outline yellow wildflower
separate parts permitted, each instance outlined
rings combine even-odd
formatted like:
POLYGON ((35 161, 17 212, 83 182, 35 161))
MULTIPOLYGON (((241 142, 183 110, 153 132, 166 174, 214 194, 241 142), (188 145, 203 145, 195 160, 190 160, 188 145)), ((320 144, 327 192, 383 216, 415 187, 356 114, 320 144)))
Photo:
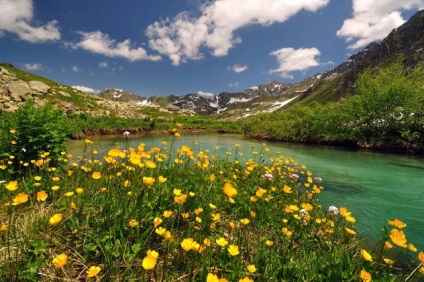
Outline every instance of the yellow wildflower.
POLYGON ((395 244, 401 247, 405 248, 407 247, 406 242, 407 241, 405 235, 402 231, 395 229, 394 229, 390 232, 389 236, 394 244, 395 244))
POLYGON ((185 203, 185 202, 187 198, 187 194, 182 194, 178 196, 175 196, 174 198, 174 202, 178 204, 182 204, 185 203))
POLYGON ((372 257, 366 250, 362 249, 361 250, 361 254, 364 259, 368 261, 373 261, 372 258, 372 257))
POLYGON ((235 256, 239 254, 239 247, 235 245, 229 245, 228 249, 227 249, 230 255, 235 256))
POLYGON ((149 250, 147 252, 147 256, 143 259, 142 264, 143 268, 146 270, 150 270, 154 269, 155 265, 156 265, 158 256, 159 256, 158 252, 149 250))
POLYGON ((282 230, 283 234, 288 237, 290 237, 291 236, 293 232, 289 230, 285 227, 283 227, 282 230))
POLYGON ((394 247, 390 242, 386 241, 385 242, 385 248, 390 249, 392 249, 394 247))
POLYGON ((149 187, 153 185, 155 181, 155 178, 153 177, 143 177, 143 184, 145 184, 149 186, 149 187))
POLYGON ((173 211, 167 210, 163 212, 163 215, 165 218, 169 218, 171 215, 172 217, 173 211))
POLYGON ((87 276, 88 277, 93 277, 97 276, 97 275, 101 270, 102 269, 98 266, 91 266, 89 270, 87 272, 86 270, 87 276))
POLYGON ((160 176, 159 175, 158 180, 160 183, 165 183, 167 180, 168 179, 162 176, 160 176))
POLYGON ((284 185, 283 190, 284 193, 288 194, 292 193, 292 188, 286 185, 284 185))
POLYGON ((250 264, 247 266, 247 270, 251 273, 253 273, 257 271, 256 267, 254 266, 256 265, 250 264))
POLYGON ((51 217, 49 221, 50 225, 55 226, 57 226, 62 219, 63 217, 64 216, 60 213, 56 213, 58 214, 55 214, 51 217))
POLYGON ((153 221, 154 227, 155 228, 161 224, 162 224, 163 220, 161 218, 157 217, 155 217, 153 221))
POLYGON ((9 182, 6 186, 5 186, 7 190, 12 192, 16 190, 17 190, 18 186, 18 181, 16 180, 14 181, 9 182))
POLYGON ((155 229, 155 233, 161 236, 165 234, 167 232, 166 228, 160 227, 159 227, 155 229))
POLYGON ((372 281, 371 274, 364 270, 361 270, 360 273, 360 278, 361 278, 363 282, 368 282, 372 281))
POLYGON ((220 238, 216 240, 216 242, 219 246, 224 247, 228 244, 228 242, 225 238, 221 237, 220 238))
POLYGON ((418 259, 424 264, 424 254, 421 250, 418 255, 418 259))
POLYGON ((59 182, 61 180, 60 177, 52 177, 52 181, 55 182, 59 182))
POLYGON ((384 262, 389 265, 393 265, 395 261, 392 260, 388 258, 383 258, 384 262))
POLYGON ((401 229, 407 226, 406 224, 396 218, 393 221, 389 220, 388 219, 388 224, 395 227, 399 229, 401 229))
POLYGON ((310 211, 314 208, 313 207, 311 204, 307 203, 302 203, 301 206, 304 210, 309 211, 310 211))
POLYGON ((44 190, 42 191, 37 192, 37 201, 45 201, 47 199, 48 195, 44 190))
POLYGON ((27 194, 23 193, 19 193, 13 200, 12 206, 13 205, 15 205, 16 206, 24 203, 28 201, 28 197, 29 197, 27 194))
POLYGON ((146 160, 145 165, 147 166, 145 167, 151 168, 153 169, 157 167, 157 166, 154 162, 150 160, 146 160))
POLYGON ((67 262, 68 256, 66 254, 62 253, 63 254, 60 254, 54 258, 53 258, 52 262, 55 266, 56 267, 63 267, 67 262))
POLYGON ((131 219, 129 223, 130 227, 134 227, 133 228, 137 226, 138 225, 138 221, 134 219, 131 219))
POLYGON ((99 172, 93 172, 92 177, 92 178, 97 180, 101 178, 101 173, 99 172))
POLYGON ((346 227, 345 230, 348 234, 354 235, 357 233, 355 231, 346 227))
POLYGON ((255 192, 257 193, 255 193, 257 197, 261 198, 263 195, 264 194, 266 193, 266 190, 262 188, 260 188, 255 192))
POLYGON ((244 225, 246 225, 250 223, 250 220, 246 218, 244 218, 239 221, 244 225))
POLYGON ((195 240, 194 242, 193 238, 187 238, 183 240, 180 245, 186 251, 188 251, 194 249, 198 250, 200 246, 195 240))
POLYGON ((223 190, 224 194, 228 196, 229 198, 233 198, 232 197, 237 195, 238 193, 236 189, 232 186, 232 184, 227 182, 227 183, 224 184, 223 190))
POLYGON ((408 244, 408 249, 412 252, 417 252, 417 248, 411 243, 408 244))

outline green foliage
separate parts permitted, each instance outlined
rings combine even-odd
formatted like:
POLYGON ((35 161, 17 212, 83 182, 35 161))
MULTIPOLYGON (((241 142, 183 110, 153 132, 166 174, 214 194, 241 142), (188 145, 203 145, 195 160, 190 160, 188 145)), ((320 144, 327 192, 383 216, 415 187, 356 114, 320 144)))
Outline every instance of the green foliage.
POLYGON ((196 131, 200 130, 206 132, 213 132, 217 131, 228 132, 240 132, 240 125, 241 124, 229 121, 220 121, 213 117, 197 115, 191 116, 186 116, 174 113, 162 113, 155 109, 144 109, 142 114, 146 114, 146 117, 142 119, 114 117, 103 116, 95 117, 85 114, 71 115, 67 117, 72 121, 72 126, 71 130, 74 134, 78 135, 94 133, 108 133, 118 132, 120 133, 125 130, 133 130, 140 133, 157 132, 165 132, 172 131, 176 124, 179 123, 183 124, 186 131, 196 131))
MULTIPOLYGON (((408 137, 410 140, 414 140, 413 136, 419 134, 423 133, 422 124, 424 90, 422 88, 422 83, 419 79, 419 75, 422 74, 422 68, 417 68, 407 75, 400 64, 395 64, 381 71, 376 75, 370 70, 363 73, 358 81, 355 93, 353 96, 343 100, 340 106, 340 111, 346 113, 346 120, 343 121, 348 123, 352 134, 352 138, 361 142, 379 142, 387 144, 392 144, 399 141, 403 141, 402 132, 409 132, 408 137)), ((423 139, 414 141, 423 142, 423 139)))
POLYGON ((65 141, 68 137, 69 131, 69 127, 67 122, 63 116, 62 110, 54 109, 49 103, 35 109, 33 100, 28 100, 25 104, 20 107, 15 113, 3 115, 2 124, 2 130, 0 134, 0 144, 2 151, 0 158, 12 162, 10 168, 14 173, 23 174, 29 169, 34 162, 43 159, 43 161, 39 162, 39 166, 48 161, 53 166, 57 166, 60 162, 57 160, 61 158, 61 153, 66 150, 65 141))

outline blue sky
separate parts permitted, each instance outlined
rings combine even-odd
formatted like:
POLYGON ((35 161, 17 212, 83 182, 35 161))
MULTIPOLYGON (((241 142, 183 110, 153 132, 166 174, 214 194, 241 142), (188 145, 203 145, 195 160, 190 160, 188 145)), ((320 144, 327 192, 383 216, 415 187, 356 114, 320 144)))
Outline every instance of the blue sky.
POLYGON ((0 61, 14 64, 18 68, 41 75, 88 92, 97 92, 108 87, 120 88, 142 96, 162 96, 199 93, 205 96, 212 96, 224 91, 235 92, 274 80, 289 83, 298 82, 307 77, 334 67, 371 42, 380 40, 411 17, 416 11, 424 8, 424 0, 220 0, 212 1, 190 0, 34 0, 0 0, 0 61))

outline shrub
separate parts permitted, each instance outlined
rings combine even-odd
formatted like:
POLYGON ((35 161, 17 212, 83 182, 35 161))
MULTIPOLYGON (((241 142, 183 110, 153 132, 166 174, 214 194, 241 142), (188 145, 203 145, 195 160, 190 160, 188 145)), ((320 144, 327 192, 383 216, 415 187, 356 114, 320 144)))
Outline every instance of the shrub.
POLYGON ((69 128, 61 110, 55 109, 49 104, 46 104, 37 108, 32 100, 28 100, 24 105, 19 108, 16 112, 8 115, 3 114, 2 123, 2 129, 0 132, 0 145, 2 149, 0 156, 3 161, 12 162, 9 167, 14 174, 24 174, 31 166, 35 165, 40 168, 44 162, 50 162, 50 166, 59 166, 58 160, 61 156, 61 152, 66 150, 65 141, 69 133, 69 128))

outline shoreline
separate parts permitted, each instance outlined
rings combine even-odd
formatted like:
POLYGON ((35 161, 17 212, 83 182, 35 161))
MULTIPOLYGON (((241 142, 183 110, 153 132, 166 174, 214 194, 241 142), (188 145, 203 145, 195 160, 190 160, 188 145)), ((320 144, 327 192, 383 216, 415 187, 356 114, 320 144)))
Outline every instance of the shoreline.
MULTIPOLYGON (((328 140, 319 140, 302 142, 302 141, 285 140, 271 137, 269 136, 251 136, 240 131, 214 130, 210 130, 203 128, 183 128, 179 133, 192 135, 199 134, 209 134, 213 133, 220 134, 239 134, 245 138, 257 140, 263 140, 271 142, 282 142, 295 143, 307 145, 316 145, 329 146, 351 150, 360 151, 401 155, 424 156, 424 148, 410 148, 398 146, 389 146, 382 144, 378 144, 342 141, 328 140)), ((134 127, 136 128, 118 129, 86 129, 82 131, 82 134, 70 134, 70 140, 80 140, 91 137, 98 136, 107 136, 113 138, 117 138, 122 137, 124 131, 128 131, 133 136, 141 137, 144 136, 156 136, 174 134, 173 130, 159 129, 152 129, 148 127, 134 127)))

